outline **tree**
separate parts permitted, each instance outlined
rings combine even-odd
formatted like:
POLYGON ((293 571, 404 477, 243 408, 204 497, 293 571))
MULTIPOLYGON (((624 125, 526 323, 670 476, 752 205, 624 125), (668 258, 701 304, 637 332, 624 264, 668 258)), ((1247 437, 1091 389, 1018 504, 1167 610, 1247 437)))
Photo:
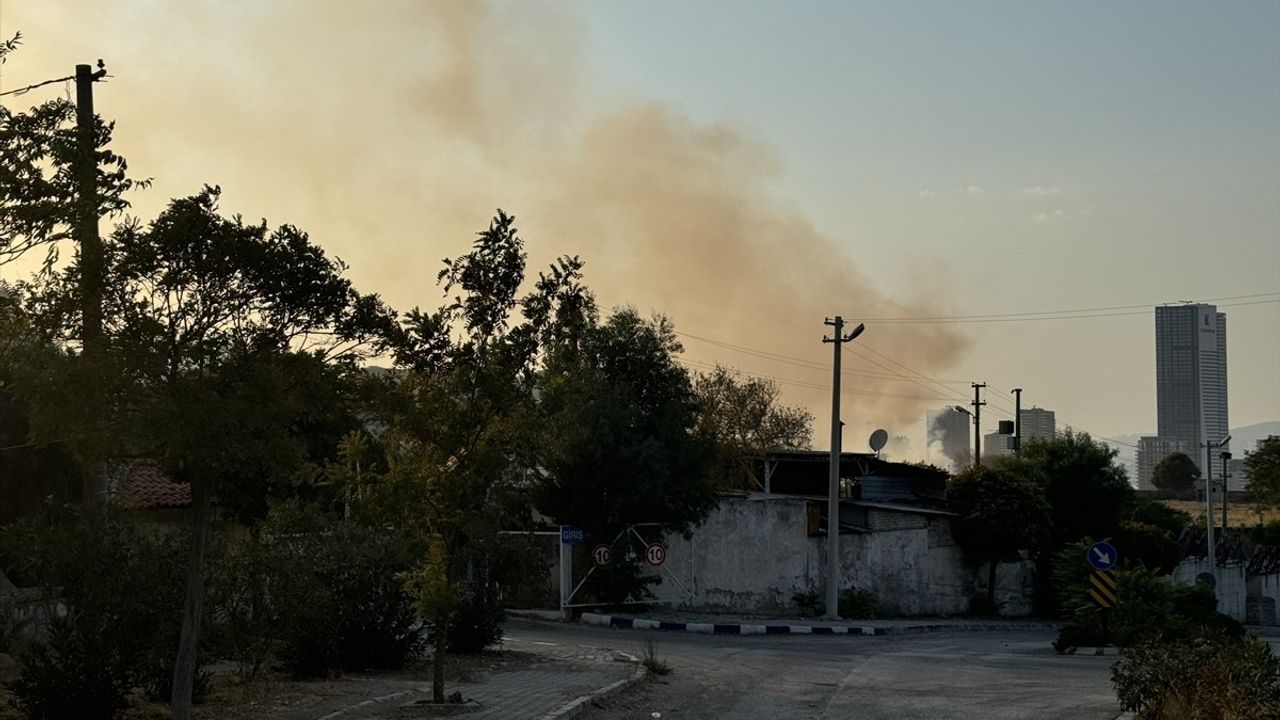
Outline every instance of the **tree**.
POLYGON ((1262 441, 1257 450, 1246 453, 1244 465, 1248 480, 1248 489, 1255 497, 1272 506, 1280 506, 1280 437, 1272 436, 1262 441))
POLYGON ((1011 461, 1024 476, 1031 479, 1042 487, 1051 511, 1052 544, 1056 547, 1086 537, 1109 537, 1115 534, 1124 518, 1124 513, 1134 492, 1128 481, 1126 470, 1116 462, 1117 452, 1106 445, 1095 441, 1086 433, 1073 432, 1070 428, 1051 439, 1036 439, 1026 445, 1011 461))
MULTIPOLYGON (((173 718, 189 719, 205 586, 205 552, 214 497, 232 501, 250 488, 291 480, 311 460, 301 427, 317 413, 315 387, 328 365, 352 361, 387 332, 392 317, 376 296, 360 296, 343 276, 345 265, 327 257, 301 230, 287 225, 274 230, 218 214, 218 188, 206 187, 200 194, 174 201, 147 227, 134 220, 118 226, 106 246, 105 347, 101 367, 71 351, 65 357, 69 370, 88 364, 92 380, 112 383, 100 417, 84 419, 79 436, 109 429, 113 443, 95 445, 95 451, 153 460, 174 480, 192 486, 193 529, 181 634, 173 671, 173 718)), ((73 264, 40 287, 35 302, 47 332, 68 347, 79 334, 77 267, 73 264)), ((76 392, 77 385, 55 376, 44 386, 51 396, 76 392)), ((58 426, 57 412, 45 430, 58 426)), ((45 408, 59 407, 46 396, 45 408)))
POLYGON ((813 416, 804 408, 782 405, 779 401, 779 390, 776 382, 770 379, 745 376, 718 365, 712 372, 698 374, 694 381, 694 395, 697 406, 697 428, 699 433, 712 439, 716 449, 714 475, 716 486, 722 489, 752 489, 758 484, 754 467, 768 451, 780 449, 807 449, 811 445, 813 416))
POLYGON ((434 632, 433 700, 444 703, 444 666, 449 626, 467 589, 462 582, 470 564, 484 562, 479 552, 498 534, 504 495, 514 489, 526 460, 525 414, 533 403, 534 369, 543 341, 552 336, 568 343, 593 309, 593 300, 580 282, 581 261, 563 257, 522 296, 527 256, 512 217, 500 211, 466 255, 447 261, 438 278, 449 301, 435 312, 411 311, 397 336, 396 359, 401 372, 380 411, 388 470, 374 487, 375 501, 388 518, 411 534, 425 560, 405 577, 406 588, 434 632))
POLYGON ((1194 488, 1195 484, 1201 477, 1200 469, 1190 457, 1181 452, 1175 452, 1161 459, 1155 466, 1153 470, 1152 482, 1158 489, 1176 491, 1188 491, 1194 488))
POLYGON ((1019 475, 1014 465, 998 464, 993 467, 972 465, 953 478, 947 487, 947 506, 958 516, 953 525, 955 539, 968 555, 977 561, 988 563, 987 601, 990 608, 995 610, 995 582, 998 563, 1021 560, 1021 550, 1038 548, 1048 536, 1050 511, 1042 489, 1035 483, 1019 475))
MULTIPOLYGON (((580 343, 553 351, 539 380, 539 475, 534 492, 535 507, 558 523, 581 526, 589 536, 609 540, 634 523, 655 523, 667 532, 686 532, 715 506, 715 492, 711 480, 713 449, 710 439, 696 432, 696 405, 688 372, 675 361, 680 348, 669 320, 660 317, 646 322, 632 308, 616 311, 606 322, 585 328, 580 343)), ((615 601, 637 596, 645 585, 630 564, 617 563, 618 573, 604 590, 615 601)))

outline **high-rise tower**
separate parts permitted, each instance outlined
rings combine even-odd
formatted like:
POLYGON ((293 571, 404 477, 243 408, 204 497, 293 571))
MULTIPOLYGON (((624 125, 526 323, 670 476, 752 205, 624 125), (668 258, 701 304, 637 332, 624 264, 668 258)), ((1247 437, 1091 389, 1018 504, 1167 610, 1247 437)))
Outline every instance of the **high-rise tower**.
POLYGON ((1179 441, 1204 473, 1204 442, 1218 443, 1229 433, 1227 394, 1226 315, 1217 311, 1215 306, 1206 303, 1155 307, 1158 436, 1162 438, 1179 441))

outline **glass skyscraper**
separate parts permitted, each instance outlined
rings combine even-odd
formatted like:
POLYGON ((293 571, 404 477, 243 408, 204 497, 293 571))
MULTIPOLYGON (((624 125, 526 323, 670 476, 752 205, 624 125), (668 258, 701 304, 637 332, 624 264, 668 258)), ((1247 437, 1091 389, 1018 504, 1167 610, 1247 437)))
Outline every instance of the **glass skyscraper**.
MULTIPOLYGON (((1178 441, 1204 473, 1205 442, 1217 443, 1227 436, 1229 429, 1227 396, 1226 319, 1212 304, 1189 304, 1155 307, 1155 317, 1158 437, 1178 441)), ((1216 462, 1217 450, 1212 454, 1216 462)))

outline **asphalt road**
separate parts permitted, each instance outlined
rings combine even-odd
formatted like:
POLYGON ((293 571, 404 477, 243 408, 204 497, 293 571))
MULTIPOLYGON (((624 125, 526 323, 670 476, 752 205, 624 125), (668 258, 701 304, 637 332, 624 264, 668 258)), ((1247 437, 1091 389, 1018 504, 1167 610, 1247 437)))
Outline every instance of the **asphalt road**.
POLYGON ((791 636, 729 636, 612 629, 511 620, 505 634, 521 640, 613 649, 640 655, 647 640, 654 641, 656 654, 672 667, 672 674, 657 682, 644 682, 577 717, 587 720, 651 720, 655 711, 663 718, 749 718, 753 720, 889 720, 1022 720, 1029 719, 1112 720, 1120 713, 1109 678, 1114 657, 1059 656, 1051 650, 1052 631, 949 632, 889 637, 791 636))

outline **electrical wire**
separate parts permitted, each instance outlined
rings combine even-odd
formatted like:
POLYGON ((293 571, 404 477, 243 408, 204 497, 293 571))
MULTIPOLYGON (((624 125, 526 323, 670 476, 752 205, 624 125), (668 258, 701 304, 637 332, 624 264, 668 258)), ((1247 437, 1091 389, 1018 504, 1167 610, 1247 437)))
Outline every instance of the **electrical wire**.
MULTIPOLYGON (((927 324, 1028 321, 1035 320, 1077 319, 1099 317, 1116 317, 1148 314, 1155 305, 1174 305, 1193 301, 1181 301, 1177 303, 1165 303, 1134 305, 1121 305, 1101 307, 975 315, 866 318, 861 322, 881 324, 908 324, 912 323, 927 324)), ((1221 301, 1269 298, 1264 300, 1254 300, 1250 302, 1223 303, 1222 307, 1278 303, 1280 299, 1280 291, 1208 298, 1196 302, 1212 303, 1221 301)))

